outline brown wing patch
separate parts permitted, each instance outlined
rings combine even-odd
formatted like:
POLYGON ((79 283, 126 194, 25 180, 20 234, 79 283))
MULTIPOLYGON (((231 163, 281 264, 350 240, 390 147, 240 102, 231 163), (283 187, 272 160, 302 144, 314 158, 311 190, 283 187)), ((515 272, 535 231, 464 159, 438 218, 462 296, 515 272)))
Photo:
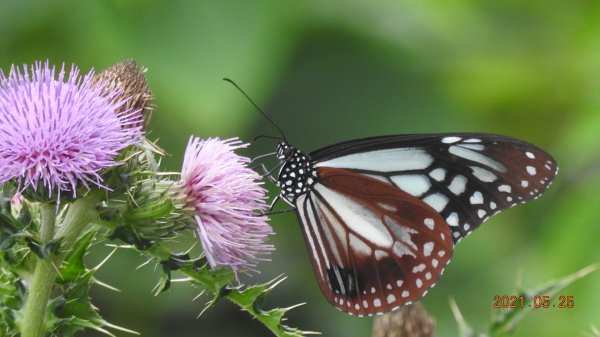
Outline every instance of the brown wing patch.
POLYGON ((390 184, 359 174, 336 168, 320 167, 317 171, 319 181, 305 199, 301 198, 297 207, 312 260, 321 289, 330 302, 343 311, 358 315, 369 315, 387 312, 420 298, 435 284, 452 255, 453 245, 450 229, 442 217, 426 203, 390 184))

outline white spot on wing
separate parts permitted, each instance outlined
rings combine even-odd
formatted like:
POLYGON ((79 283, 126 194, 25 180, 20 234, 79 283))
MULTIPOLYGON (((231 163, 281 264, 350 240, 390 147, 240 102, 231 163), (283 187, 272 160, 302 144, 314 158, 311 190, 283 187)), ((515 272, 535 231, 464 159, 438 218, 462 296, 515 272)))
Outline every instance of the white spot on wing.
POLYGON ((376 250, 375 252, 375 256, 377 260, 380 260, 389 256, 390 255, 386 252, 381 250, 376 250))
POLYGON ((395 242, 393 246, 393 253, 399 257, 401 257, 405 255, 410 255, 408 256, 416 257, 416 255, 407 247, 399 242, 395 242))
POLYGON ((417 278, 416 281, 416 285, 419 289, 420 288, 423 286, 423 283, 421 279, 419 278, 417 278))
POLYGON ((426 226, 431 230, 433 230, 434 226, 434 220, 430 218, 426 218, 424 221, 425 226, 426 226))
POLYGON ((533 176, 536 175, 537 171, 535 167, 531 166, 527 166, 526 169, 529 174, 533 176))
POLYGON ((478 152, 463 148, 459 146, 450 146, 448 150, 451 154, 461 157, 465 159, 480 163, 502 173, 506 172, 506 168, 500 163, 478 152))
POLYGON ((387 303, 390 304, 396 301, 396 299, 394 295, 393 294, 389 294, 387 297, 387 303))
POLYGON ((470 138, 463 141, 465 143, 480 143, 481 141, 481 139, 474 138, 470 138))
POLYGON ((491 172, 482 168, 475 166, 470 166, 473 172, 473 175, 478 179, 483 182, 492 182, 496 180, 497 176, 491 172))
POLYGON ((485 149, 485 146, 481 144, 460 144, 461 147, 474 150, 481 151, 485 149))
POLYGON ((390 248, 394 241, 390 233, 380 221, 379 217, 366 207, 355 202, 341 194, 325 187, 321 184, 316 184, 314 188, 336 211, 347 226, 355 232, 361 234, 365 239, 378 246, 383 247, 390 248))
POLYGON ((414 148, 396 148, 363 152, 343 156, 321 162, 315 164, 315 167, 322 167, 347 168, 367 170, 374 170, 386 172, 412 170, 425 169, 433 162, 433 158, 425 150, 414 148))
POLYGON ((384 221, 388 226, 394 233, 397 238, 399 238, 402 243, 407 245, 411 247, 412 249, 417 250, 417 247, 412 240, 411 235, 417 233, 417 230, 404 226, 399 225, 393 218, 386 215, 384 217, 384 221))
POLYGON ((448 188, 453 194, 458 195, 462 194, 465 190, 467 181, 467 178, 461 175, 456 175, 453 179, 448 187, 448 188))
POLYGON ((377 299, 374 299, 373 303, 374 307, 380 307, 381 305, 381 300, 379 298, 375 298, 377 299))
POLYGON ((434 193, 424 198, 423 201, 429 205, 435 210, 439 212, 443 210, 447 204, 448 203, 448 199, 445 195, 438 193, 434 193))
POLYGON ((485 210, 480 209, 480 211, 479 209, 477 213, 479 217, 479 218, 483 218, 487 213, 485 210))
POLYGON ((462 138, 454 136, 449 136, 442 138, 442 142, 448 144, 455 143, 461 140, 462 138))
POLYGON ((352 234, 349 234, 349 239, 350 245, 353 249, 353 251, 361 254, 365 256, 370 256, 372 252, 372 249, 364 242, 352 234))
POLYGON ((452 212, 446 219, 446 223, 447 222, 449 226, 458 226, 458 215, 456 212, 452 212))
POLYGON ((498 191, 501 192, 511 193, 511 186, 509 185, 501 185, 498 187, 498 191))
POLYGON ((405 292, 404 290, 401 295, 404 299, 405 298, 409 296, 409 292, 405 290, 405 292))
POLYGON ((419 265, 414 267, 412 271, 412 273, 418 273, 423 271, 424 269, 425 271, 426 265, 424 264, 419 264, 419 265))
POLYGON ((412 174, 414 175, 398 175, 390 177, 394 184, 404 191, 414 196, 419 196, 428 191, 431 185, 430 181, 426 176, 422 175, 412 174))
POLYGON ((398 211, 398 210, 394 205, 386 203, 380 202, 378 202, 377 205, 386 210, 394 213, 398 211))
POLYGON ((528 181, 524 180, 521 181, 521 186, 525 188, 528 187, 529 183, 528 181))
POLYGON ((428 242, 423 245, 424 256, 430 256, 432 251, 434 247, 434 243, 432 242, 428 242))
POLYGON ((483 196, 481 192, 476 190, 470 198, 470 203, 473 205, 479 204, 483 204, 483 196))
POLYGON ((437 168, 435 169, 429 173, 429 177, 430 176, 434 179, 439 182, 443 181, 445 178, 446 173, 446 169, 442 168, 437 168))
POLYGON ((534 154, 530 152, 527 152, 525 153, 527 157, 531 159, 535 159, 535 155, 534 154))

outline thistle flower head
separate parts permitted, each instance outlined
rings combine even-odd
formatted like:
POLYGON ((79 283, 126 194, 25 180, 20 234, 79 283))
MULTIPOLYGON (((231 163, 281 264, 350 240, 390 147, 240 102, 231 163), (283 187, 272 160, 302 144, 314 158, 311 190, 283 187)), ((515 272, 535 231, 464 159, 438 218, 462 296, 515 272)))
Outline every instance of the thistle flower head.
POLYGON ((101 171, 119 164, 116 158, 122 149, 138 142, 142 134, 140 124, 141 114, 130 109, 120 109, 128 101, 119 97, 119 91, 115 90, 107 94, 92 83, 93 71, 82 77, 78 68, 72 65, 67 79, 64 66, 57 72, 55 67, 45 63, 37 62, 29 68, 25 65, 20 69, 13 66, 8 77, 0 70, 0 168, 0 184, 14 180, 22 191, 27 188, 46 191, 49 197, 55 196, 60 201, 60 194, 66 192, 75 197, 77 188, 82 186, 89 189, 91 185, 102 187, 101 171))
POLYGON ((181 177, 181 190, 189 206, 194 209, 198 235, 209 263, 212 267, 222 266, 232 269, 237 275, 238 271, 254 271, 258 262, 265 259, 261 255, 267 254, 274 249, 272 245, 266 243, 268 236, 273 234, 272 228, 267 224, 267 217, 255 214, 266 210, 266 190, 259 185, 260 176, 248 167, 249 159, 235 154, 234 150, 248 146, 237 139, 220 140, 215 138, 202 140, 193 136, 189 141, 185 154, 181 177))

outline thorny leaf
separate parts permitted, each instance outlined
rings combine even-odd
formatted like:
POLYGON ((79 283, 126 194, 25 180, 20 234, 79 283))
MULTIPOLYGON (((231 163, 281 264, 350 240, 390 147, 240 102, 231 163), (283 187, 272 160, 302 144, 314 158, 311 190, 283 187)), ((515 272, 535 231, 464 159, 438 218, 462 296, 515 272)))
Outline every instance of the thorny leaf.
POLYGON ((216 304, 220 299, 225 298, 234 303, 262 323, 278 337, 299 337, 315 333, 290 327, 282 323, 286 312, 299 305, 284 308, 264 309, 263 304, 265 296, 284 280, 284 277, 278 277, 271 281, 263 284, 254 285, 247 287, 240 286, 232 287, 235 277, 232 271, 221 268, 213 269, 207 264, 205 259, 189 259, 187 254, 175 254, 165 247, 155 243, 151 248, 141 251, 153 261, 159 263, 163 268, 164 273, 158 288, 159 292, 168 289, 168 282, 170 282, 170 274, 176 270, 184 274, 188 277, 187 281, 201 288, 203 293, 211 297, 203 311, 216 304))

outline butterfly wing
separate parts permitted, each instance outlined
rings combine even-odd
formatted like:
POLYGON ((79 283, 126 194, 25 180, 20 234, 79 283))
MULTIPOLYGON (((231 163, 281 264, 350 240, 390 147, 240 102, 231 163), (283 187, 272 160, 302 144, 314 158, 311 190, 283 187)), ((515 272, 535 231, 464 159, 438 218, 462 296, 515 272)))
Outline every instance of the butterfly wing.
POLYGON ((491 216, 502 210, 538 197, 551 183, 558 169, 556 162, 549 154, 531 144, 509 137, 488 134, 470 133, 450 134, 383 136, 350 141, 329 146, 309 154, 316 168, 337 168, 367 176, 400 189, 420 199, 438 212, 450 227, 454 241, 458 242, 491 216))
POLYGON ((450 229, 440 214, 417 198, 392 185, 367 176, 342 169, 321 167, 316 169, 317 181, 308 192, 300 195, 295 201, 296 210, 300 221, 320 287, 331 304, 348 313, 362 316, 391 311, 424 295, 436 282, 452 255, 453 245, 450 229))

